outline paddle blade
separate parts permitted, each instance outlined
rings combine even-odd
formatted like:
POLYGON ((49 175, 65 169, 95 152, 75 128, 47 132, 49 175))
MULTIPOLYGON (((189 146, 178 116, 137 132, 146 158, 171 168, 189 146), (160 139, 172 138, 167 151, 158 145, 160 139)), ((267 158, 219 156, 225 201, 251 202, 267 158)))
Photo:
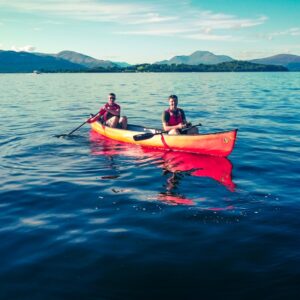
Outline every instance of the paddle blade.
POLYGON ((55 135, 52 137, 61 138, 75 138, 80 136, 78 135, 71 134, 73 135, 67 134, 61 134, 59 135, 55 135))
POLYGON ((149 139, 153 137, 155 135, 152 133, 144 133, 146 134, 142 134, 134 135, 133 138, 135 141, 139 141, 149 139))
POLYGON ((59 138, 68 136, 68 134, 62 134, 58 135, 54 135, 54 137, 59 138))

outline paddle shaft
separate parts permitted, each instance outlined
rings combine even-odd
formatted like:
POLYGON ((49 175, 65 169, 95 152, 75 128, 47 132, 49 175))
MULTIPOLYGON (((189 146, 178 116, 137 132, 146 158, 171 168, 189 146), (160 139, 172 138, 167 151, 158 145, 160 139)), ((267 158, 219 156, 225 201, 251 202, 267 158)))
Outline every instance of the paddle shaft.
POLYGON ((79 129, 88 122, 89 119, 84 122, 79 126, 73 130, 69 133, 67 135, 69 136, 70 135, 79 129))
MULTIPOLYGON (((200 122, 199 124, 193 125, 192 126, 181 129, 181 132, 183 132, 187 131, 192 128, 199 126, 203 126, 202 125, 200 122)), ((163 132, 159 133, 160 134, 168 133, 170 131, 161 131, 163 132)))
POLYGON ((84 125, 90 120, 98 115, 97 113, 96 115, 89 118, 84 122, 80 125, 67 134, 63 134, 55 136, 57 137, 64 136, 69 136, 73 134, 73 133, 79 129, 84 125))
MULTIPOLYGON (((149 133, 141 134, 133 136, 133 139, 136 141, 138 141, 152 138, 153 136, 166 133, 170 132, 168 131, 160 131, 162 132, 153 133, 149 133)), ((186 131, 190 129, 198 126, 202 126, 202 125, 200 122, 199 124, 193 125, 193 126, 182 129, 182 131, 186 131)))

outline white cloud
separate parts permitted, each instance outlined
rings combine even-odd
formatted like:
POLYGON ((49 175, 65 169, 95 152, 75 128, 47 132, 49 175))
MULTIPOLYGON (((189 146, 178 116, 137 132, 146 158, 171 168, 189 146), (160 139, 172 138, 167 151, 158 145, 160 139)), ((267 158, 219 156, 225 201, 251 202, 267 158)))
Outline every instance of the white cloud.
POLYGON ((157 28, 155 29, 147 29, 128 31, 123 31, 115 32, 116 34, 129 35, 144 35, 163 36, 172 36, 180 34, 183 34, 187 32, 188 31, 184 29, 174 28, 175 29, 167 28, 160 28, 162 29, 157 28))
POLYGON ((300 28, 296 27, 292 28, 289 28, 289 29, 277 32, 275 32, 269 35, 272 37, 272 38, 276 36, 300 36, 300 28))
POLYGON ((204 12, 200 14, 199 18, 195 23, 195 25, 206 28, 215 29, 237 29, 257 26, 262 24, 268 19, 266 16, 262 16, 255 19, 241 19, 235 16, 215 13, 209 12, 204 12))
POLYGON ((50 20, 46 20, 42 22, 45 24, 56 25, 63 25, 64 23, 65 22, 50 20))
POLYGON ((288 29, 275 32, 268 34, 259 34, 256 36, 262 39, 272 40, 277 37, 282 36, 290 36, 295 37, 300 36, 300 28, 298 27, 293 27, 288 29))
POLYGON ((232 32, 229 34, 223 32, 251 27, 258 26, 266 22, 267 17, 263 16, 253 18, 240 18, 236 16, 219 12, 206 11, 193 7, 190 1, 176 1, 176 10, 175 3, 163 0, 159 1, 154 0, 146 2, 130 1, 112 1, 107 0, 103 1, 99 0, 46 0, 42 1, 38 0, 0 0, 0 5, 8 9, 13 9, 20 12, 42 14, 51 18, 59 17, 58 22, 67 19, 83 20, 97 22, 109 22, 124 26, 121 30, 117 30, 113 33, 132 35, 142 35, 175 36, 185 38, 204 40, 220 40, 224 41, 232 39, 232 32))
POLYGON ((24 45, 26 46, 16 47, 18 46, 13 46, 12 45, 11 50, 19 52, 21 51, 28 52, 32 52, 36 50, 36 47, 35 47, 31 45, 24 45))
POLYGON ((146 18, 134 20, 127 22, 130 24, 142 24, 153 23, 157 23, 173 21, 178 20, 178 17, 170 16, 161 16, 157 13, 148 13, 143 16, 146 18))
POLYGON ((293 36, 299 36, 300 34, 300 28, 291 28, 290 30, 290 34, 293 36))
POLYGON ((195 33, 194 30, 181 29, 177 28, 178 29, 159 29, 147 30, 129 31, 116 32, 116 33, 124 35, 136 35, 163 36, 175 36, 196 40, 221 41, 230 41, 235 39, 230 35, 222 35, 210 34, 209 32, 199 33, 195 33))
POLYGON ((50 15, 57 15, 77 19, 82 19, 94 21, 113 21, 123 23, 128 23, 135 24, 164 22, 172 20, 179 20, 183 21, 189 19, 194 23, 202 26, 207 24, 216 26, 216 28, 223 28, 248 27, 260 25, 268 19, 264 16, 256 19, 241 19, 232 15, 221 13, 214 13, 210 11, 203 11, 191 7, 188 2, 182 2, 178 1, 175 5, 180 6, 176 16, 174 5, 170 4, 166 1, 161 4, 152 1, 141 3, 128 1, 125 3, 121 1, 117 2, 110 1, 84 0, 46 0, 42 1, 38 0, 30 0, 26 1, 20 0, 0 0, 0 3, 3 7, 15 9, 21 12, 33 12, 42 13, 50 15))
POLYGON ((9 1, 5 0, 0 0, 0 4, 4 7, 26 13, 41 13, 47 15, 54 15, 66 18, 85 20, 92 21, 109 22, 128 23, 137 20, 142 23, 143 19, 146 24, 152 21, 156 22, 165 20, 165 17, 160 16, 157 12, 153 11, 150 6, 144 4, 124 3, 120 2, 118 3, 114 3, 107 1, 88 0, 84 1, 80 0, 46 0, 42 1, 38 0, 28 0, 30 1, 16 0, 9 1))
POLYGON ((184 37, 197 40, 219 41, 231 41, 236 40, 230 35, 221 35, 207 34, 203 34, 200 33, 196 34, 189 34, 184 37))

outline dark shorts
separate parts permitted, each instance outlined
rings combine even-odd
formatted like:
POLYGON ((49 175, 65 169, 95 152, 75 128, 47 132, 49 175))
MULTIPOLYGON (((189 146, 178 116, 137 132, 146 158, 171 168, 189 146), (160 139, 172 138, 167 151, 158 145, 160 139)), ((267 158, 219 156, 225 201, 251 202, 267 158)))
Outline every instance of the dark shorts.
POLYGON ((180 134, 184 135, 188 133, 186 132, 189 130, 184 130, 184 131, 181 129, 179 129, 180 134))

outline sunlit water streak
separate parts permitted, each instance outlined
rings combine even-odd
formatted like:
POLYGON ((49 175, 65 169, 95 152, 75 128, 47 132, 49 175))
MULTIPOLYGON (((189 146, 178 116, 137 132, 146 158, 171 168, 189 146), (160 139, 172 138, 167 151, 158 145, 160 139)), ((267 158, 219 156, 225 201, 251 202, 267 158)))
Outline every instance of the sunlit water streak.
POLYGON ((1 131, 0 136, 1 161, 0 168, 0 234, 1 238, 0 299, 150 299, 161 297, 176 299, 244 299, 248 298, 279 299, 296 299, 299 294, 299 210, 300 148, 299 143, 300 73, 224 73, 148 74, 0 74, 1 131), (161 114, 167 105, 167 95, 176 93, 190 121, 202 123, 201 132, 239 128, 236 148, 228 159, 223 159, 161 152, 109 141, 96 135, 86 125, 69 138, 54 138, 56 134, 68 133, 83 122, 90 114, 97 111, 111 91, 116 92, 123 114, 127 115, 131 123, 159 127, 161 114))

